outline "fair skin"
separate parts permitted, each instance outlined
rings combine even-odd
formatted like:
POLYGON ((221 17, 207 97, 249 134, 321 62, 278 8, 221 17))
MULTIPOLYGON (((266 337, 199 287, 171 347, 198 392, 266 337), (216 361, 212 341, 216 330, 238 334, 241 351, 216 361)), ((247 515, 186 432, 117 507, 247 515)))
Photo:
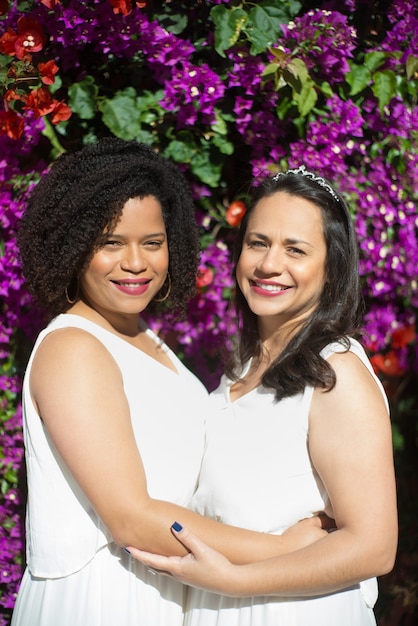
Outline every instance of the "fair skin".
MULTIPOLYGON (((30 379, 31 394, 38 412, 59 453, 119 546, 133 545, 161 554, 184 555, 187 551, 168 530, 178 516, 215 549, 223 553, 233 562, 243 563, 293 550, 323 537, 325 533, 318 517, 302 523, 280 538, 221 525, 171 503, 152 499, 148 493, 145 473, 134 435, 120 370, 102 343, 89 333, 77 328, 67 328, 53 331, 44 339, 35 356, 30 379)), ((176 373, 174 362, 138 326, 138 317, 165 284, 168 268, 168 247, 166 231, 159 202, 152 196, 130 199, 125 205, 120 220, 97 251, 79 279, 82 298, 67 312, 86 318, 120 337, 176 373)))
MULTIPOLYGON (((302 596, 323 594, 343 589, 371 577, 387 573, 393 566, 397 543, 397 517, 390 420, 381 392, 365 366, 353 353, 336 353, 328 359, 336 373, 337 383, 331 391, 315 390, 310 409, 308 442, 312 463, 323 482, 329 496, 330 508, 327 513, 335 518, 337 529, 320 540, 295 552, 245 565, 236 565, 209 547, 185 524, 183 530, 173 533, 189 551, 188 556, 168 558, 130 548, 131 554, 149 566, 193 586, 232 596, 271 595, 302 596)), ((238 283, 252 310, 258 317, 260 334, 264 349, 264 356, 242 381, 237 382, 232 388, 231 399, 235 400, 259 385, 262 374, 272 358, 276 357, 298 325, 315 307, 325 280, 326 249, 320 208, 305 199, 279 192, 260 201, 250 218, 237 270, 238 283)))
POLYGON ((326 250, 320 210, 314 205, 302 199, 283 194, 278 194, 261 200, 249 223, 237 268, 237 282, 252 311, 259 317, 259 331, 265 350, 265 356, 257 366, 251 369, 244 381, 236 383, 231 390, 231 398, 236 399, 258 385, 264 371, 280 351, 283 344, 296 325, 311 313, 319 299, 324 281, 326 250))

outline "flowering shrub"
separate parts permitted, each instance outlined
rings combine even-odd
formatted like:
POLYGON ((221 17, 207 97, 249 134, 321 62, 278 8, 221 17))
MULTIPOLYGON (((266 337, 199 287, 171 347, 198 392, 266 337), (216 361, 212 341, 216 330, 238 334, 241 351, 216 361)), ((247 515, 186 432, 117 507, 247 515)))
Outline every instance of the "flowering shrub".
POLYGON ((302 0, 263 0, 259 2, 223 0, 133 2, 129 0, 38 0, 14 1, 0 0, 0 292, 2 299, 0 324, 0 484, 3 497, 0 513, 0 626, 7 623, 21 576, 24 479, 17 478, 23 461, 18 395, 27 353, 43 319, 31 306, 20 271, 15 234, 29 191, 56 156, 107 135, 146 142, 179 164, 191 183, 198 212, 202 249, 196 296, 190 304, 187 320, 178 323, 167 315, 153 325, 166 336, 175 338, 177 351, 212 389, 220 375, 219 347, 232 339, 237 326, 229 306, 233 286, 230 269, 230 250, 234 230, 245 212, 248 181, 253 177, 303 164, 334 182, 352 208, 361 251, 361 271, 367 308, 364 340, 375 368, 388 385, 392 399, 397 446, 404 444, 396 415, 412 415, 411 402, 404 394, 412 388, 417 374, 417 274, 418 262, 416 194, 418 178, 417 135, 418 14, 414 0, 317 1, 315 6, 302 0))

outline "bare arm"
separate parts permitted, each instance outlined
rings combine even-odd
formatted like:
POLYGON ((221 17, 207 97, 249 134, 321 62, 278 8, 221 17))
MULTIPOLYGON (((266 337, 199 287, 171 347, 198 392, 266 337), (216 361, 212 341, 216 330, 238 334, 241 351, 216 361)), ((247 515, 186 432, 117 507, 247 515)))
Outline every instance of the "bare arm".
POLYGON ((180 518, 213 547, 222 552, 234 562, 242 563, 283 553, 315 540, 324 534, 318 520, 310 520, 302 538, 294 532, 283 538, 222 525, 171 503, 150 498, 147 491, 146 477, 132 428, 128 404, 124 392, 120 370, 103 345, 91 335, 79 329, 62 329, 48 335, 41 344, 35 357, 31 375, 31 390, 35 405, 61 456, 118 544, 122 546, 133 545, 156 553, 184 555, 186 551, 170 532, 169 528, 175 519, 180 518))
POLYGON ((175 535, 192 551, 184 559, 166 559, 130 550, 132 555, 138 557, 148 565, 171 573, 183 582, 232 596, 266 595, 317 595, 342 589, 370 577, 387 573, 393 566, 397 542, 397 518, 390 421, 379 389, 370 374, 355 354, 335 354, 330 360, 337 373, 337 386, 330 392, 315 391, 310 419, 309 447, 313 463, 322 479, 329 495, 338 530, 310 545, 292 553, 246 565, 233 565, 224 558, 203 544, 187 528, 175 535))

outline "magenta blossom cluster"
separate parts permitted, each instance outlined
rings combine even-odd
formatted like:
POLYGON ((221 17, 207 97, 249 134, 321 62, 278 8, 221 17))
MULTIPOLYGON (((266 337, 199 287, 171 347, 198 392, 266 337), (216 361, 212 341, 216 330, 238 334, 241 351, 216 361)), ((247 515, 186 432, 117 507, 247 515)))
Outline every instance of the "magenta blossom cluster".
MULTIPOLYGON (((44 125, 42 121, 27 118, 24 137, 20 142, 0 136, 0 227, 2 250, 0 257, 0 293, 2 303, 0 321, 0 482, 3 493, 0 504, 0 605, 6 613, 13 608, 24 565, 24 499, 22 491, 25 481, 22 471, 23 443, 19 397, 21 381, 14 364, 16 345, 15 336, 18 331, 24 340, 32 341, 40 326, 40 316, 33 309, 30 298, 25 289, 19 261, 19 255, 16 240, 16 230, 25 208, 27 191, 30 187, 30 181, 37 179, 39 170, 44 169, 45 164, 38 160, 34 169, 24 177, 20 163, 27 158, 34 146, 38 145, 44 125)), ((5 617, 0 617, 0 626, 9 624, 5 617)))
POLYGON ((349 23, 348 16, 342 14, 337 11, 328 11, 317 9, 311 11, 289 23, 283 27, 284 35, 284 47, 291 54, 301 55, 307 66, 315 75, 328 82, 337 83, 344 81, 346 75, 349 71, 348 59, 352 58, 356 42, 356 30, 349 23))

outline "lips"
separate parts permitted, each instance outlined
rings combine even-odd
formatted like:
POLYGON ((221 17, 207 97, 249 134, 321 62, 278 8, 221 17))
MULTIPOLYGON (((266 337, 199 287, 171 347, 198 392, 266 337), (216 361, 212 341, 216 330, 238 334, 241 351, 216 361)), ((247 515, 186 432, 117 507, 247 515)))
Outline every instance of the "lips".
POLYGON ((119 291, 125 294, 131 295, 135 296, 142 295, 147 291, 151 281, 150 279, 142 279, 140 280, 136 279, 126 279, 122 280, 113 280, 111 281, 119 291))

